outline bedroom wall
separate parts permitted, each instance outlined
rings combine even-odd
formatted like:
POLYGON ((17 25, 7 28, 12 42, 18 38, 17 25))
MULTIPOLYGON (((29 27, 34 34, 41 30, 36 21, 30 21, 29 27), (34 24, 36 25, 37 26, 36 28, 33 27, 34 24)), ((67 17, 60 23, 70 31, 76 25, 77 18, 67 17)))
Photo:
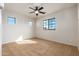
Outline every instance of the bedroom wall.
POLYGON ((12 42, 18 40, 26 39, 34 37, 33 36, 33 25, 30 25, 32 24, 28 22, 33 22, 33 20, 26 17, 26 16, 13 11, 7 10, 3 10, 2 15, 3 23, 2 21, 3 25, 3 40, 2 38, 3 45, 5 43, 12 42), (7 17, 10 16, 14 16, 16 19, 16 24, 12 25, 7 24, 7 17))
POLYGON ((2 46, 1 48, 2 43, 1 45, 2 41, 2 17, 1 8, 0 10, 0 55, 1 57, 2 46))
POLYGON ((59 11, 51 14, 43 18, 37 20, 36 23, 36 37, 48 40, 53 41, 54 41, 62 43, 71 45, 76 46, 77 46, 77 7, 75 4, 75 6, 65 9, 59 11), (46 19, 52 18, 53 17, 57 18, 56 19, 56 30, 55 31, 53 30, 44 30, 42 27, 42 21, 46 19))
POLYGON ((0 57, 2 54, 1 55, 2 50, 2 11, 4 7, 4 3, 0 3, 0 57))
POLYGON ((78 50, 79 48, 79 3, 78 5, 78 50))

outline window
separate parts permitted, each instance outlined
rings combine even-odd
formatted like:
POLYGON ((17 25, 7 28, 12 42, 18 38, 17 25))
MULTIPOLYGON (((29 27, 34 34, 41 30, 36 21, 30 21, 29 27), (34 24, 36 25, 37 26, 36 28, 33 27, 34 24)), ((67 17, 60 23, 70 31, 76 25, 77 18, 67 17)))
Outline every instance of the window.
POLYGON ((48 19, 43 21, 43 28, 46 29, 51 30, 55 30, 56 28, 56 23, 55 18, 50 18, 52 19, 48 19))
POLYGON ((12 25, 15 24, 16 24, 16 18, 14 17, 8 17, 8 24, 12 25))
POLYGON ((48 29, 48 20, 44 20, 43 23, 43 27, 44 29, 48 29))
POLYGON ((32 26, 32 22, 28 22, 29 26, 31 27, 32 26))

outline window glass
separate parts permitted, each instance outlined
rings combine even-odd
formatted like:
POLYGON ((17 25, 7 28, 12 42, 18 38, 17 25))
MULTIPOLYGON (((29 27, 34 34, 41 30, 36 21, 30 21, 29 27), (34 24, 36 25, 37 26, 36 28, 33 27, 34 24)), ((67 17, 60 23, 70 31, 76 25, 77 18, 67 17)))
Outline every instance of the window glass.
POLYGON ((43 21, 43 28, 46 29, 51 30, 55 30, 56 28, 56 23, 55 18, 50 18, 52 19, 48 19, 43 21))
POLYGON ((12 17, 8 17, 8 24, 13 25, 11 24, 16 24, 16 18, 12 17))

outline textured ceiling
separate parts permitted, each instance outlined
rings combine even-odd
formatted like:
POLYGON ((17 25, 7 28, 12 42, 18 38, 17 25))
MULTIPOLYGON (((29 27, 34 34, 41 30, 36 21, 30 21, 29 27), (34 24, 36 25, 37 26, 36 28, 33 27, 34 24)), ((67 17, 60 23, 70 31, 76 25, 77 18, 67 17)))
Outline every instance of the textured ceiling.
POLYGON ((39 4, 29 3, 8 3, 4 5, 4 10, 8 10, 15 11, 19 13, 23 14, 31 18, 36 18, 36 17, 40 18, 55 12, 61 10, 65 8, 71 7, 77 4, 73 3, 43 3, 41 4, 37 3, 39 4), (44 9, 42 11, 48 12, 45 14, 40 14, 37 16, 33 13, 34 14, 30 14, 28 13, 32 11, 32 10, 28 8, 30 7, 39 6, 40 5, 44 7, 44 9))

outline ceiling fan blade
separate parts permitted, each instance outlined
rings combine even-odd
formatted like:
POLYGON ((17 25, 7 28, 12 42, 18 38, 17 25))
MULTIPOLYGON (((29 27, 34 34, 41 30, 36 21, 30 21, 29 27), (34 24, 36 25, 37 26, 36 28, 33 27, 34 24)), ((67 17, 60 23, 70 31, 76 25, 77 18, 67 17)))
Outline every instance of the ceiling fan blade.
POLYGON ((29 6, 30 9, 35 10, 34 8, 30 7, 29 6))
POLYGON ((37 5, 35 10, 39 10, 38 9, 37 5))
POLYGON ((41 7, 38 9, 41 10, 45 8, 41 7))
POLYGON ((45 14, 47 12, 43 12, 39 11, 39 13, 45 14))

